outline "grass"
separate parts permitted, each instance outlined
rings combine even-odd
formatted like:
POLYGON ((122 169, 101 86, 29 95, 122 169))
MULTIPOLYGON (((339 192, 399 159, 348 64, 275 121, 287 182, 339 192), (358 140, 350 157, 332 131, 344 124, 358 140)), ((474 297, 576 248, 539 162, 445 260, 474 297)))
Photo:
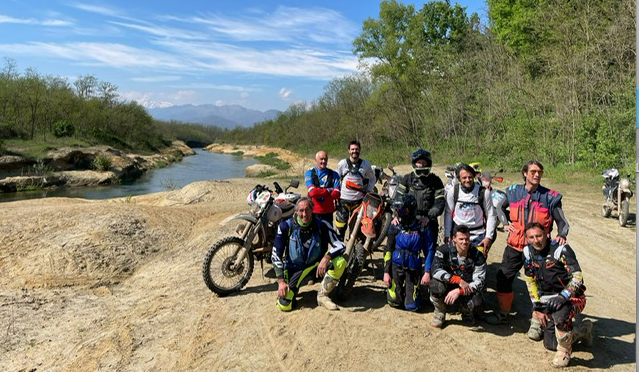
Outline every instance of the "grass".
POLYGON ((255 177, 260 178, 265 178, 276 175, 277 173, 271 170, 266 170, 268 171, 262 171, 255 177))
POLYGON ((231 155, 242 156, 244 155, 244 152, 240 150, 230 153, 231 155))
POLYGON ((59 138, 52 137, 45 140, 33 140, 7 139, 3 141, 4 152, 9 154, 22 156, 26 158, 30 158, 34 159, 46 157, 49 151, 64 147, 89 147, 95 145, 86 141, 67 137, 59 138))
POLYGON ((29 185, 22 187, 17 187, 16 190, 18 192, 22 192, 35 191, 42 190, 45 188, 41 185, 37 185, 33 184, 35 185, 29 185))
POLYGON ((286 170, 290 168, 291 164, 280 159, 279 158, 277 153, 273 152, 270 152, 263 156, 255 156, 254 158, 263 164, 270 165, 274 167, 279 170, 286 170))

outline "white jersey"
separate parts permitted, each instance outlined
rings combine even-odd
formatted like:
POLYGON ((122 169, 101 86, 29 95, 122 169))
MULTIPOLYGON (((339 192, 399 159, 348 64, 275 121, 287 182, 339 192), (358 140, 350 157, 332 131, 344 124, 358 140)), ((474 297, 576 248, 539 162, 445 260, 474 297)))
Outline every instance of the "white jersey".
POLYGON ((337 172, 340 176, 341 180, 341 189, 340 191, 341 195, 340 199, 347 201, 358 201, 364 198, 365 193, 359 191, 351 190, 346 187, 346 181, 349 180, 357 184, 368 192, 372 191, 376 182, 376 178, 370 162, 369 161, 362 159, 358 167, 355 163, 351 169, 349 169, 348 159, 343 159, 338 163, 337 172), (365 183, 365 180, 368 180, 366 187, 364 187, 365 183))

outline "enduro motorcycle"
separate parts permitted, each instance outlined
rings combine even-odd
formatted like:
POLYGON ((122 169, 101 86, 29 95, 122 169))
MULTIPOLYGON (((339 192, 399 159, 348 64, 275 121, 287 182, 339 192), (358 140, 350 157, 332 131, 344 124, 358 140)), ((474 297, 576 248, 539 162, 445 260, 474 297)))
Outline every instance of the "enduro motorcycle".
MULTIPOLYGON (((380 234, 381 225, 378 220, 382 214, 384 205, 384 201, 380 195, 373 192, 365 194, 361 204, 353 213, 348 222, 348 227, 346 245, 344 256, 348 263, 346 268, 336 288, 336 296, 340 299, 345 299, 350 293, 358 276, 359 276, 366 261, 366 254, 372 252, 372 245, 375 240, 380 234)), ((347 180, 345 187, 357 191, 363 191, 360 186, 347 180)))
POLYGON ((630 199, 633 195, 633 191, 630 189, 631 183, 630 176, 622 177, 617 169, 612 168, 604 171, 602 175, 605 183, 602 187, 604 198, 601 213, 604 218, 609 217, 613 209, 617 211, 620 226, 624 227, 628 223, 630 199))
POLYGON ((498 171, 493 174, 487 171, 480 173, 478 177, 483 187, 491 191, 491 195, 492 203, 498 218, 496 226, 499 226, 500 222, 504 226, 508 224, 507 218, 503 212, 501 208, 501 202, 507 198, 505 192, 499 190, 492 187, 492 182, 495 181, 499 182, 503 182, 503 177, 497 177, 497 173, 503 172, 503 169, 499 169, 498 171))
POLYGON ((244 224, 239 224, 236 231, 237 235, 225 237, 219 240, 210 247, 205 257, 202 270, 204 281, 209 289, 220 296, 225 296, 242 289, 250 279, 253 272, 255 259, 270 262, 270 257, 278 225, 281 220, 288 218, 293 214, 295 204, 302 196, 297 193, 289 192, 288 188, 298 188, 299 180, 293 179, 284 191, 277 182, 273 183, 275 190, 270 190, 266 185, 258 185, 248 194, 247 201, 250 208, 249 214, 240 214, 229 217, 219 224, 223 225, 233 220, 244 220, 244 224))

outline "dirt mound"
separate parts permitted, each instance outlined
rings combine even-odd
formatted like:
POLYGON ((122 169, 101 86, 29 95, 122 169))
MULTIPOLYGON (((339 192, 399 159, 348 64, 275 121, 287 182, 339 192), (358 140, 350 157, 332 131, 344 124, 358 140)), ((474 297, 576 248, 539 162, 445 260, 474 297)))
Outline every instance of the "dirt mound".
MULTIPOLYGON (((473 330, 461 325, 459 314, 448 315, 449 324, 441 331, 427 325, 432 317, 432 305, 417 313, 395 310, 385 304, 384 289, 379 276, 380 252, 373 257, 374 266, 367 268, 347 301, 340 303, 341 311, 331 313, 315 306, 317 283, 302 288, 297 309, 288 315, 277 311, 274 303, 276 286, 266 264, 263 273, 258 262, 244 291, 222 299, 211 293, 203 283, 200 270, 207 247, 220 238, 232 233, 234 227, 217 225, 229 215, 246 209, 245 198, 251 187, 265 180, 236 179, 225 182, 197 182, 176 191, 96 202, 62 198, 2 203, 0 218, 0 371, 96 371, 322 370, 329 368, 342 371, 401 370, 416 371, 435 369, 454 371, 466 369, 530 371, 551 370, 548 362, 553 354, 525 336, 530 305, 522 279, 515 280, 515 314, 510 326, 491 326, 482 322, 473 330)), ((576 347, 572 364, 587 369, 635 370, 635 228, 620 228, 615 220, 599 217, 599 190, 575 192, 563 185, 557 189, 566 195, 563 205, 572 228, 569 237, 584 270, 588 299, 585 315, 595 323, 595 339, 593 348, 576 347)), ((501 232, 490 255, 488 303, 494 304, 494 279, 505 243, 501 232)))

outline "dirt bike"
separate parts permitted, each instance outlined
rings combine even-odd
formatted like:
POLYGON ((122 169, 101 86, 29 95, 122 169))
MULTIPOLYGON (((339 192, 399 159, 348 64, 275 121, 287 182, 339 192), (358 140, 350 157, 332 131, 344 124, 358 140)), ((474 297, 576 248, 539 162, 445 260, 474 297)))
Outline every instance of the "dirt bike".
POLYGON ((209 248, 204 260, 202 271, 204 281, 209 289, 220 296, 225 296, 242 289, 250 279, 253 272, 255 259, 270 262, 270 257, 279 222, 291 216, 294 212, 295 203, 300 199, 301 195, 296 193, 288 192, 288 188, 298 188, 299 180, 292 179, 290 185, 283 190, 277 182, 273 182, 275 191, 270 190, 266 185, 257 185, 249 194, 247 199, 250 209, 249 214, 240 214, 229 217, 219 224, 224 225, 233 220, 242 220, 246 222, 238 225, 236 231, 237 235, 224 237, 216 242, 209 248))
POLYGON ((491 192, 492 203, 495 209, 498 219, 497 218, 496 228, 500 223, 505 226, 509 223, 506 216, 501 208, 502 200, 505 200, 507 198, 506 193, 500 190, 496 189, 492 187, 492 182, 495 181, 499 182, 503 182, 503 177, 497 177, 497 173, 503 172, 503 169, 499 169, 498 171, 493 174, 487 171, 481 173, 477 176, 483 187, 490 190, 491 192))
POLYGON ((387 235, 392 221, 393 215, 392 206, 401 177, 398 173, 396 173, 393 167, 389 165, 388 168, 393 174, 389 175, 384 172, 382 168, 377 168, 375 169, 377 181, 382 185, 382 190, 380 196, 383 202, 383 213, 379 218, 378 222, 380 225, 379 233, 372 245, 370 251, 375 251, 380 246, 387 235))
POLYGON ((620 226, 624 227, 627 223, 629 215, 630 198, 633 196, 633 192, 630 188, 632 182, 629 175, 626 177, 621 177, 617 169, 612 168, 604 171, 602 175, 604 178, 605 185, 602 186, 602 190, 604 197, 601 213, 604 218, 609 217, 613 209, 617 211, 620 226))
MULTIPOLYGON (((372 252, 372 244, 379 235, 382 227, 380 223, 380 217, 383 211, 384 201, 380 195, 373 192, 365 194, 360 206, 355 209, 348 222, 348 226, 345 252, 343 257, 349 262, 340 280, 336 289, 336 297, 342 300, 346 298, 350 293, 356 280, 360 274, 366 261, 366 256, 372 252)), ((355 191, 364 192, 360 186, 347 180, 345 187, 355 191)))

